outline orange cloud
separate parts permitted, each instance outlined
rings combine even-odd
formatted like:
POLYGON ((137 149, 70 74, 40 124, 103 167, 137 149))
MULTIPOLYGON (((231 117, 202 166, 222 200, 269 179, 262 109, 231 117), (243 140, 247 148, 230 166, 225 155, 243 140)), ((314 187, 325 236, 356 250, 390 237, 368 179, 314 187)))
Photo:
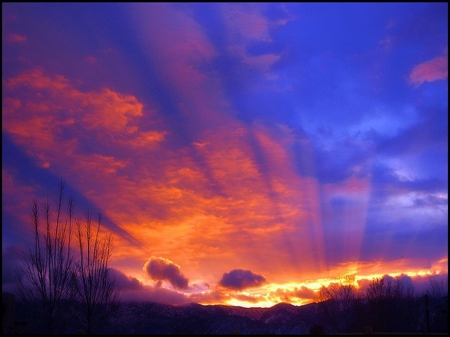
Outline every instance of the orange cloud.
POLYGON ((143 116, 143 106, 134 96, 121 94, 106 88, 96 92, 82 92, 70 83, 68 79, 60 75, 50 76, 38 68, 5 81, 5 97, 3 101, 4 114, 3 119, 3 128, 10 133, 17 136, 16 140, 20 142, 24 139, 34 139, 34 144, 33 154, 38 154, 45 149, 53 149, 68 146, 63 150, 74 155, 78 145, 77 130, 90 131, 94 130, 115 143, 128 146, 136 144, 140 146, 162 141, 165 133, 155 131, 139 132, 135 119, 143 116))
POLYGON ((409 78, 410 82, 418 86, 427 81, 432 82, 438 80, 445 80, 448 76, 448 56, 441 56, 422 63, 414 67, 411 73, 409 78))
MULTIPOLYGON (((23 148, 27 154, 38 161, 42 166, 58 174, 62 172, 69 185, 75 180, 77 189, 81 191, 102 209, 108 210, 112 198, 114 204, 123 200, 114 193, 110 194, 105 190, 117 189, 117 193, 123 190, 120 179, 114 182, 118 172, 133 164, 132 149, 147 153, 141 156, 147 158, 157 145, 165 139, 166 132, 158 130, 140 131, 138 122, 144 113, 144 107, 134 96, 121 94, 107 88, 97 91, 82 92, 65 77, 58 75, 51 76, 40 69, 35 69, 4 81, 3 114, 3 130, 10 134, 14 142, 23 148), (99 198, 98 190, 106 191, 104 197, 99 198), (114 150, 114 155, 107 154, 114 150)), ((116 208, 119 215, 124 206, 120 206, 116 208)), ((105 214, 117 220, 113 210, 112 214, 105 214)))
POLYGON ((294 287, 291 289, 283 289, 279 288, 274 291, 270 292, 268 297, 275 303, 279 302, 294 303, 298 301, 298 299, 305 301, 312 301, 316 298, 316 293, 311 289, 305 286, 301 286, 299 287, 294 287))

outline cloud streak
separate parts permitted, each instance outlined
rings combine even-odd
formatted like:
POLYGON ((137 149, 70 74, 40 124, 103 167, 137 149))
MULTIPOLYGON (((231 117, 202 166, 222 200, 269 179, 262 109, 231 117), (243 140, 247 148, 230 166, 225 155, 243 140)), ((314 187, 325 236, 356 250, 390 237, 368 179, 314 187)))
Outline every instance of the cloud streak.
POLYGON ((448 78, 448 57, 439 56, 415 66, 410 75, 410 81, 417 86, 421 85, 425 82, 432 82, 438 80, 444 80, 448 78))

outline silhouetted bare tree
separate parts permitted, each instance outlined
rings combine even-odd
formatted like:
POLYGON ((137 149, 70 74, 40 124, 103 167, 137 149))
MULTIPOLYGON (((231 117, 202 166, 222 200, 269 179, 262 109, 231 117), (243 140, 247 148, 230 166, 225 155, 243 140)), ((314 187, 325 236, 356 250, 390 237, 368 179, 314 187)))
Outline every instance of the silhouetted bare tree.
POLYGON ((119 300, 119 290, 115 280, 109 272, 108 267, 112 252, 112 238, 110 234, 103 236, 100 230, 101 220, 101 215, 98 216, 98 222, 94 224, 88 211, 83 225, 80 220, 76 222, 77 226, 77 232, 79 259, 77 266, 78 283, 77 284, 77 299, 80 306, 80 317, 87 334, 98 332, 100 328, 106 324, 108 320, 115 311, 119 300))
POLYGON ((37 200, 33 201, 31 211, 31 221, 34 238, 34 244, 25 254, 23 260, 19 266, 15 277, 16 291, 19 299, 36 309, 38 315, 45 323, 45 332, 49 334, 57 334, 64 333, 69 324, 69 318, 72 322, 75 316, 87 333, 97 332, 112 314, 119 300, 119 290, 108 269, 112 251, 112 235, 103 235, 100 230, 101 220, 100 214, 97 223, 93 224, 88 211, 83 221, 74 218, 74 200, 72 196, 65 201, 65 184, 62 179, 59 184, 55 211, 54 213, 48 199, 39 207, 37 200), (71 242, 74 234, 77 242, 71 242))
POLYGON ((434 275, 429 277, 429 285, 424 295, 425 317, 424 327, 423 331, 437 333, 448 332, 448 278, 444 279, 434 275))
POLYGON ((45 329, 48 334, 60 333, 63 326, 64 318, 68 311, 67 305, 62 300, 72 300, 74 296, 74 285, 76 265, 71 247, 72 228, 74 209, 73 198, 69 198, 66 205, 67 217, 63 219, 64 209, 64 183, 61 179, 58 188, 58 193, 56 203, 56 212, 54 213, 48 199, 39 206, 38 201, 34 199, 31 209, 31 222, 34 238, 34 244, 25 253, 23 261, 19 265, 15 277, 16 292, 19 300, 26 302, 38 312, 45 325, 45 329))
POLYGON ((414 296, 414 289, 412 283, 407 283, 400 277, 393 278, 385 276, 382 278, 374 278, 372 282, 367 289, 366 293, 369 325, 371 325, 376 332, 415 332, 414 330, 419 324, 419 314, 415 308, 417 308, 417 297, 414 296))
POLYGON ((356 288, 353 283, 354 279, 350 276, 346 276, 326 286, 322 286, 319 290, 318 295, 318 301, 320 302, 321 314, 326 318, 333 333, 344 332, 351 332, 353 329, 353 323, 355 319, 355 312, 354 308, 357 303, 358 297, 358 293, 356 288))

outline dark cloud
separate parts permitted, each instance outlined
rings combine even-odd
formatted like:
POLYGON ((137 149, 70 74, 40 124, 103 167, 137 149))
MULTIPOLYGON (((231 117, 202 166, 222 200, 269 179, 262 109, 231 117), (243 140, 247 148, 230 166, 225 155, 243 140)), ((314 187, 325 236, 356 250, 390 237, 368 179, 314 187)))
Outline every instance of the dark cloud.
POLYGON ((121 290, 121 291, 134 290, 140 290, 144 289, 144 285, 137 279, 126 275, 117 269, 111 268, 109 269, 111 274, 115 279, 117 284, 121 290))
POLYGON ((160 282, 164 281, 168 281, 173 287, 180 289, 188 289, 188 280, 181 272, 179 266, 166 259, 157 257, 151 257, 144 265, 144 269, 153 280, 160 282))
POLYGON ((224 273, 220 281, 219 280, 219 285, 225 288, 236 290, 242 290, 247 288, 258 287, 266 283, 266 280, 263 276, 252 273, 250 270, 234 269, 228 273, 224 273))
POLYGON ((121 296, 122 300, 128 301, 147 302, 151 302, 164 304, 171 305, 180 305, 187 304, 193 301, 186 295, 170 289, 158 287, 144 286, 142 289, 124 290, 121 291, 121 296))
POLYGON ((371 195, 373 199, 372 201, 372 205, 377 205, 379 201, 382 201, 389 196, 412 192, 421 193, 445 193, 447 189, 447 179, 445 176, 420 178, 414 177, 407 180, 397 174, 393 168, 385 164, 379 163, 374 165, 371 178, 372 190, 371 195))

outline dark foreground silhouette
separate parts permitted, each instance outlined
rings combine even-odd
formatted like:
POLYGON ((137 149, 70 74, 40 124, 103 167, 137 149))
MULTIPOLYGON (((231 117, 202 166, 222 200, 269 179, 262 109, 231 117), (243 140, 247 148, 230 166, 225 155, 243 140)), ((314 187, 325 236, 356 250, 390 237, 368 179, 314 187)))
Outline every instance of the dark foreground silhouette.
MULTIPOLYGON (((403 303, 394 307, 397 312, 393 315, 388 311, 383 315, 363 303, 354 303, 345 310, 333 312, 329 309, 336 307, 336 303, 324 302, 298 306, 282 303, 276 305, 270 308, 247 308, 217 305, 206 306, 197 304, 191 304, 180 306, 175 306, 153 303, 121 302, 115 315, 109 319, 108 323, 100 333, 107 334, 282 334, 288 335, 305 334, 370 333, 384 332, 403 333, 443 333, 448 332, 448 312, 446 298, 427 310, 424 300, 416 298, 409 303, 403 303)), ((16 318, 22 333, 41 333, 44 327, 40 326, 39 318, 33 315, 33 309, 16 303, 16 318)), ((64 330, 59 332, 63 334, 72 334, 83 333, 77 324, 71 317, 67 317, 64 330)))

